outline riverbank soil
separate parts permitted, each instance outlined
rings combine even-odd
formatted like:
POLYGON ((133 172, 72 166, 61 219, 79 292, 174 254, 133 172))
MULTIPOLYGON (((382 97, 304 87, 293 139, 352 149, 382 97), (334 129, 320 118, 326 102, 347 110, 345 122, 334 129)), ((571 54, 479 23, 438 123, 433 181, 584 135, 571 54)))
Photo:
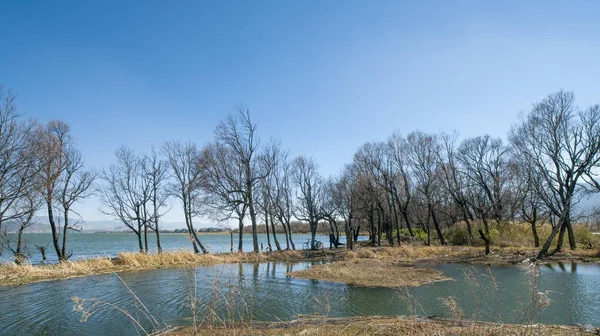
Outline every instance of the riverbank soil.
POLYGON ((227 336, 250 335, 262 335, 269 336, 276 335, 333 336, 360 335, 378 335, 383 336, 390 335, 410 335, 414 336, 449 335, 485 336, 541 335, 597 335, 598 330, 586 330, 580 327, 545 325, 531 325, 527 326, 467 321, 403 317, 356 317, 354 318, 324 318, 302 319, 297 321, 273 323, 265 323, 248 326, 224 328, 212 328, 208 327, 196 328, 186 327, 173 331, 168 335, 194 335, 203 336, 214 335, 227 336))

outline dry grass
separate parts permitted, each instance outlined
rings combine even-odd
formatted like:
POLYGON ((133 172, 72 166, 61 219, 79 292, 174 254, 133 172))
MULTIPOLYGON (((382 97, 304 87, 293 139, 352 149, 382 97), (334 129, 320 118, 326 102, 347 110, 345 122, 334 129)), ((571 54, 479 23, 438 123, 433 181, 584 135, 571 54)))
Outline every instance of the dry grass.
POLYGON ((497 336, 512 335, 594 335, 593 331, 589 332, 577 327, 572 327, 545 325, 525 326, 467 321, 460 322, 448 320, 427 319, 423 320, 401 317, 388 318, 380 317, 360 317, 348 319, 327 319, 324 324, 322 318, 316 321, 306 320, 256 325, 252 327, 245 326, 238 328, 201 328, 197 329, 185 328, 174 331, 169 335, 195 335, 199 336, 212 335, 230 336, 249 335, 285 335, 326 336, 364 335, 413 335, 417 336, 442 335, 470 335, 474 336, 493 335, 497 336))
MULTIPOLYGON (((48 265, 17 265, 13 263, 0 263, 0 285, 15 285, 39 281, 61 279, 125 271, 188 266, 205 266, 228 263, 249 263, 275 261, 330 260, 345 260, 358 259, 413 263, 419 261, 444 262, 493 263, 516 263, 537 256, 538 248, 516 246, 504 247, 492 246, 492 255, 484 256, 484 247, 470 246, 426 246, 415 244, 404 244, 398 247, 359 247, 354 252, 343 249, 315 251, 281 251, 258 253, 196 254, 190 251, 171 251, 160 254, 130 253, 121 253, 115 258, 95 258, 48 265)), ((599 248, 569 250, 566 246, 564 252, 545 259, 545 261, 573 261, 596 262, 600 261, 600 252, 599 248)))
POLYGON ((302 260, 312 257, 304 255, 297 251, 279 251, 271 253, 244 253, 222 254, 197 254, 187 251, 169 251, 161 254, 129 253, 130 252, 120 253, 117 258, 96 258, 72 261, 47 265, 18 265, 14 263, 0 263, 0 285, 16 285, 33 282, 102 274, 125 271, 187 266, 205 266, 228 263, 280 261, 293 261, 302 260))
POLYGON ((384 287, 397 288, 411 286, 417 286, 434 281, 437 281, 445 279, 439 271, 417 267, 387 260, 372 260, 357 258, 350 260, 333 262, 333 263, 314 266, 308 269, 288 273, 288 275, 295 277, 309 279, 315 279, 343 283, 351 285, 370 287, 384 287))

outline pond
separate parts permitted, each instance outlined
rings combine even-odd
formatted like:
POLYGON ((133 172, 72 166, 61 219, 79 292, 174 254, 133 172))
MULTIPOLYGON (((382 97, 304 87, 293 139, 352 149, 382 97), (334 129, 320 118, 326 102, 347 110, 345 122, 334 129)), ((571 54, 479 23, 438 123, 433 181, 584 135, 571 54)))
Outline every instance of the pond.
MULTIPOLYGON (((113 309, 99 309, 84 322, 80 322, 81 314, 73 311, 72 297, 93 298, 124 308, 138 318, 145 328, 151 328, 134 296, 124 284, 125 283, 159 322, 171 325, 191 325, 190 298, 195 295, 198 302, 213 308, 224 316, 234 312, 237 317, 251 318, 257 321, 274 321, 295 319, 300 314, 318 313, 332 317, 345 317, 363 315, 406 315, 411 313, 429 316, 452 317, 440 298, 454 297, 466 316, 484 320, 497 320, 505 322, 523 322, 528 319, 526 306, 531 302, 532 291, 525 268, 518 266, 473 266, 458 264, 421 265, 439 270, 453 279, 404 290, 354 287, 322 281, 297 279, 286 276, 286 272, 311 267, 311 262, 290 264, 274 262, 258 264, 231 264, 187 269, 175 268, 121 273, 120 278, 113 274, 0 288, 0 330, 6 335, 40 334, 57 335, 124 335, 135 334, 135 326, 129 318, 113 309)), ((547 291, 551 302, 540 316, 536 315, 534 322, 575 325, 580 324, 600 325, 600 266, 584 264, 554 264, 539 266, 535 293, 547 291)))

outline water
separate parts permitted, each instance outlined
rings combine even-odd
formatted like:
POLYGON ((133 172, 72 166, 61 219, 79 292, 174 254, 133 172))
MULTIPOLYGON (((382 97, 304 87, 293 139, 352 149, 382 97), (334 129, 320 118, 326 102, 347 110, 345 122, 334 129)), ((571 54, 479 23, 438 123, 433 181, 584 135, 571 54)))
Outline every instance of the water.
MULTIPOLYGON (((228 298, 228 292, 233 291, 245 299, 237 302, 237 308, 244 307, 251 308, 253 320, 273 321, 294 319, 300 314, 320 313, 333 317, 343 317, 365 315, 409 315, 402 291, 383 288, 354 287, 322 281, 297 279, 286 276, 286 272, 310 267, 310 261, 296 264, 276 263, 250 264, 234 264, 186 269, 179 268, 120 273, 122 278, 157 318, 169 325, 191 325, 191 311, 189 306, 190 282, 197 281, 197 299, 202 303, 214 302, 213 295, 220 292, 220 313, 227 313, 222 300, 228 298)), ((114 310, 102 309, 92 314, 86 322, 80 322, 81 315, 74 312, 71 297, 96 298, 126 309, 137 317, 143 316, 136 306, 135 298, 114 274, 0 288, 0 329, 4 335, 42 334, 57 335, 123 335, 136 334, 132 321, 114 310)), ((506 322, 524 321, 519 311, 528 302, 531 292, 524 269, 517 266, 493 266, 492 273, 499 285, 498 292, 490 291, 488 301, 482 290, 472 292, 472 287, 464 279, 464 271, 475 272, 477 281, 489 290, 490 286, 486 266, 470 266, 458 264, 426 265, 437 270, 454 279, 409 289, 408 293, 418 301, 413 305, 415 314, 451 317, 439 299, 453 295, 468 317, 475 316, 483 320, 497 319, 506 322), (477 309, 477 301, 481 301, 481 307, 477 309)), ((548 295, 552 301, 540 318, 543 323, 576 325, 583 324, 600 325, 600 265, 555 264, 539 267, 538 291, 552 290, 548 295)), ((148 322, 141 317, 143 325, 149 328, 148 322)))
MULTIPOLYGON (((67 250, 73 252, 72 260, 102 256, 114 257, 120 252, 135 252, 139 251, 137 236, 132 233, 82 233, 72 232, 68 234, 67 250)), ((36 265, 42 261, 42 257, 35 247, 37 245, 47 246, 47 262, 56 262, 57 258, 51 240, 51 233, 28 233, 23 235, 30 253, 31 262, 36 265)), ((231 242, 229 233, 222 234, 199 234, 199 239, 211 253, 218 253, 229 252, 231 242)), ((161 233, 161 245, 164 251, 175 250, 187 250, 192 251, 192 245, 187 234, 171 233, 161 233)), ((301 249, 303 242, 310 238, 310 234, 293 234, 292 237, 297 249, 301 249)), ((243 249, 247 252, 253 250, 252 234, 243 234, 243 249)), ((156 251, 156 243, 155 234, 150 234, 148 246, 150 250, 156 251)), ((267 234, 258 234, 259 245, 263 244, 265 250, 267 247, 267 234)), ((328 247, 329 237, 325 235, 320 234, 315 237, 328 247)), ((278 239, 282 248, 286 247, 284 234, 277 234, 278 239)), ((10 251, 5 250, 4 254, 0 257, 0 261, 6 261, 11 255, 10 251)), ((234 233, 234 251, 237 251, 238 241, 238 235, 234 233)), ((271 237, 272 249, 276 249, 272 236, 271 237)), ((345 243, 345 237, 340 237, 340 241, 345 243)))

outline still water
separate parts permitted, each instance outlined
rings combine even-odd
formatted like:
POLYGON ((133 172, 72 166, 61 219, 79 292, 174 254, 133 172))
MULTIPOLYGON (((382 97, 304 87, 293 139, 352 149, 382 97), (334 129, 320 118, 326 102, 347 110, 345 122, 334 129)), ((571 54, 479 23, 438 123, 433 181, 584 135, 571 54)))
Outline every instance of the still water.
MULTIPOLYGON (((466 316, 484 320, 498 320, 506 322, 522 322, 527 319, 524 312, 530 300, 532 292, 528 276, 522 266, 471 266, 459 264, 424 265, 441 271, 452 280, 429 284, 404 291, 381 288, 352 287, 337 283, 289 278, 285 272, 311 267, 309 262, 291 264, 290 263, 235 264, 187 269, 168 269, 120 273, 121 278, 148 308, 160 324, 177 325, 188 325, 192 324, 190 299, 194 294, 200 305, 207 305, 225 316, 235 309, 227 309, 233 297, 237 313, 258 321, 291 320, 302 314, 318 313, 333 317, 342 317, 364 315, 407 315, 411 310, 419 315, 451 317, 439 298, 454 297, 466 316), (470 281, 465 280, 465 274, 472 274, 470 281), (496 291, 493 285, 494 281, 498 284, 496 291), (475 280, 481 287, 473 286, 475 280)), ((137 333, 131 319, 113 309, 103 308, 92 314, 86 322, 80 322, 81 315, 73 311, 72 297, 93 298, 124 308, 138 318, 145 328, 150 329, 151 325, 144 316, 135 298, 115 274, 0 288, 0 329, 4 335, 44 334, 53 335, 127 335, 137 333)), ((536 292, 548 292, 551 303, 533 322, 574 325, 581 324, 600 325, 600 265, 554 264, 540 266, 536 292)))
MULTIPOLYGON (((73 253, 71 260, 95 257, 114 257, 120 252, 135 252, 139 251, 137 236, 132 233, 79 233, 75 232, 68 235, 67 250, 73 253)), ((31 263, 36 264, 41 262, 42 257, 35 247, 37 245, 47 246, 47 262, 56 262, 57 258, 51 240, 51 233, 28 233, 23 235, 30 255, 31 263)), ((211 253, 217 253, 230 252, 231 240, 229 233, 223 234, 199 234, 199 239, 211 253)), ((169 233, 161 233, 161 246, 164 251, 183 250, 193 251, 192 245, 187 234, 169 233)), ((301 249, 304 242, 310 238, 310 234, 293 234, 292 238, 297 250, 301 249)), ((243 249, 247 252, 253 250, 252 234, 243 234, 243 249)), ((154 234, 149 235, 148 243, 150 251, 156 251, 156 240, 154 234)), ((258 234, 259 245, 263 243, 263 248, 267 249, 267 234, 258 234)), ((328 247, 329 240, 328 236, 320 234, 315 237, 328 247)), ((281 248, 285 249, 285 234, 277 234, 281 248)), ((7 249, 0 258, 0 262, 5 261, 11 256, 7 249)), ((238 240, 238 235, 234 234, 233 249, 237 252, 238 240)), ((271 235, 272 249, 277 249, 271 235)), ((340 241, 345 243, 345 237, 340 236, 340 241)))

